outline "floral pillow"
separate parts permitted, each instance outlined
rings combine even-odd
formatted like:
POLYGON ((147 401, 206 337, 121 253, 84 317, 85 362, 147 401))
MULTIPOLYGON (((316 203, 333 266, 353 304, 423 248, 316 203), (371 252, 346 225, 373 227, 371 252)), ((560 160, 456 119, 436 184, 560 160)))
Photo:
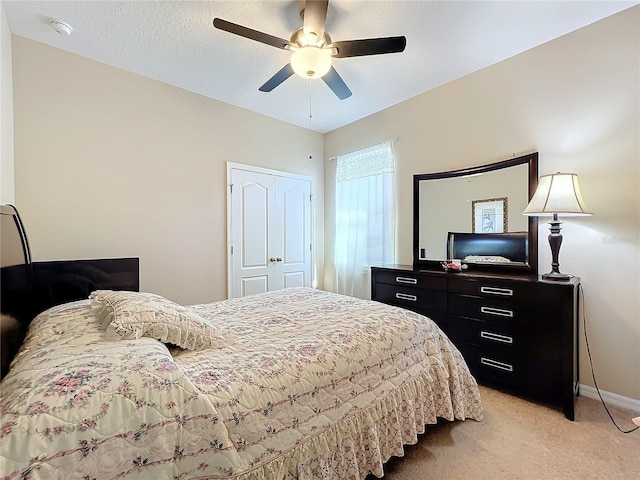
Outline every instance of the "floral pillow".
POLYGON ((214 326, 188 308, 184 307, 156 294, 140 292, 105 290, 98 290, 90 293, 91 305, 94 312, 107 332, 108 337, 120 339, 136 339, 144 336, 154 338, 166 343, 171 343, 190 350, 199 350, 207 348, 215 348, 224 344, 224 338, 214 326))

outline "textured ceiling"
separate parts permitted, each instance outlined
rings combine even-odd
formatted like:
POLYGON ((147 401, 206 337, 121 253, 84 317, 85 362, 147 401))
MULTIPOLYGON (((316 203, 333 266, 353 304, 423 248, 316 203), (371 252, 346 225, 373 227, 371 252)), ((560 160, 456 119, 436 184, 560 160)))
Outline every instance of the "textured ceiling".
POLYGON ((322 133, 330 131, 558 37, 639 3, 635 1, 403 1, 330 0, 326 28, 334 41, 403 35, 407 38, 407 49, 402 53, 375 56, 334 59, 334 66, 354 94, 348 99, 340 101, 321 80, 306 80, 294 75, 270 93, 259 92, 258 88, 288 62, 290 53, 215 29, 211 21, 217 17, 287 39, 301 24, 300 14, 304 1, 228 1, 18 1, 4 0, 3 4, 12 33, 225 102, 322 133), (74 32, 68 37, 59 35, 49 27, 49 19, 58 19, 72 26, 74 32))

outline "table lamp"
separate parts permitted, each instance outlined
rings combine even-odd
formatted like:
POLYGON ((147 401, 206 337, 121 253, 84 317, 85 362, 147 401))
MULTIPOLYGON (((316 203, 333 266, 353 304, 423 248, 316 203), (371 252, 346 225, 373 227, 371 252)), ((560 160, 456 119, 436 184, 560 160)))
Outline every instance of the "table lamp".
POLYGON ((554 216, 549 223, 550 227, 549 242, 552 254, 552 271, 542 275, 542 280, 561 281, 567 281, 573 276, 559 272, 559 252, 563 237, 560 232, 561 223, 558 219, 559 214, 567 216, 586 216, 591 214, 586 210, 579 186, 577 175, 572 173, 559 173, 544 175, 539 178, 536 191, 522 214, 529 216, 554 216))

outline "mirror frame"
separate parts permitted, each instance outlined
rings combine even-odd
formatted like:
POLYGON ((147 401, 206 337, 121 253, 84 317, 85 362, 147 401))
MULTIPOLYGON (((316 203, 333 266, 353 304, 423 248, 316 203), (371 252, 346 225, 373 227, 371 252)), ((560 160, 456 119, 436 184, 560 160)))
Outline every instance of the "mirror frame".
MULTIPOLYGON (((420 212, 419 189, 421 181, 475 175, 524 164, 528 164, 528 201, 532 198, 538 183, 538 152, 522 156, 479 166, 456 170, 423 174, 415 174, 413 186, 414 191, 413 206, 413 266, 415 270, 426 269, 442 269, 441 262, 448 259, 419 259, 419 224, 420 212)), ((469 270, 487 270, 536 274, 538 269, 538 218, 534 216, 528 216, 528 243, 527 262, 515 264, 492 264, 482 265, 476 264, 470 265, 469 270)))

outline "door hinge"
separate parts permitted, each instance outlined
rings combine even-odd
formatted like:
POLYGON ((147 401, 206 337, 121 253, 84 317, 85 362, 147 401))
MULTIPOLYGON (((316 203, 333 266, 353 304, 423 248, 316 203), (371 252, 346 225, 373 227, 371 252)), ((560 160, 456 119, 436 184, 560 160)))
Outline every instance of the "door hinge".
POLYGON ((235 247, 231 246, 231 249, 230 252, 232 256, 234 253, 234 248, 235 247))
POLYGON ((233 193, 233 184, 228 185, 230 186, 230 192, 233 193))

